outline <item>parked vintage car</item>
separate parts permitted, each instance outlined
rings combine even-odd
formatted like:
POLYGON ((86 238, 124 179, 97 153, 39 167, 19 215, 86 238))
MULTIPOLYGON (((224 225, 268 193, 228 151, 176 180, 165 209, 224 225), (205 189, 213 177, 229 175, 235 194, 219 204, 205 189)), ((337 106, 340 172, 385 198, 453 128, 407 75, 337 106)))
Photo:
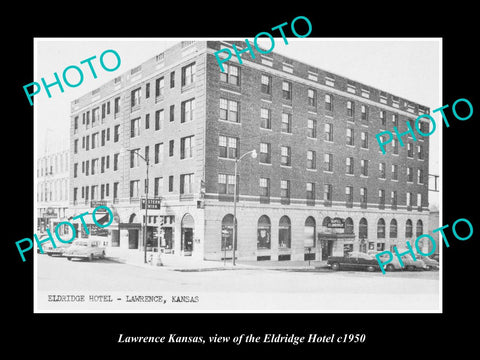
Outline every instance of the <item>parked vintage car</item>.
POLYGON ((427 266, 424 261, 416 256, 416 260, 414 261, 410 254, 405 254, 407 255, 402 256, 402 261, 406 270, 418 270, 416 269, 423 270, 427 270, 427 266))
POLYGON ((381 270, 380 269, 377 259, 373 256, 362 252, 352 251, 343 256, 332 256, 328 257, 327 261, 327 265, 331 267, 332 270, 349 269, 361 269, 369 271, 381 270))
POLYGON ((63 256, 70 260, 73 258, 81 258, 89 260, 93 260, 96 258, 105 258, 105 247, 101 246, 99 241, 75 240, 69 248, 64 251, 63 256))
POLYGON ((425 264, 426 266, 426 270, 438 270, 439 268, 439 262, 427 256, 416 254, 417 261, 420 260, 422 260, 425 264))
MULTIPOLYGON (((394 254, 390 262, 383 266, 386 271, 402 270, 405 270, 405 268, 401 266, 401 265, 398 259, 394 254)), ((375 251, 371 250, 366 253, 372 256, 376 259, 375 255, 379 253, 381 253, 381 251, 375 251)), ((381 262, 382 261, 387 261, 389 255, 385 254, 380 257, 381 262)))
POLYGON ((56 256, 54 255, 62 256, 63 254, 71 245, 69 242, 68 244, 62 243, 56 243, 56 248, 54 248, 51 242, 47 243, 43 244, 43 252, 50 256, 56 256))

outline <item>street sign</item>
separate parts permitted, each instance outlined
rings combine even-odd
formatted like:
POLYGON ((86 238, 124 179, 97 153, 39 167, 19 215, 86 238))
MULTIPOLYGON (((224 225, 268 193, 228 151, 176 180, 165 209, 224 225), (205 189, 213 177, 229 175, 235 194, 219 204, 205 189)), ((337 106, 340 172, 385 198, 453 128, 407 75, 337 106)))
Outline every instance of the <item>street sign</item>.
MULTIPOLYGON (((150 199, 149 197, 148 202, 148 209, 160 210, 161 206, 161 200, 160 198, 156 198, 150 199)), ((142 198, 141 201, 141 209, 145 209, 145 198, 142 198)))

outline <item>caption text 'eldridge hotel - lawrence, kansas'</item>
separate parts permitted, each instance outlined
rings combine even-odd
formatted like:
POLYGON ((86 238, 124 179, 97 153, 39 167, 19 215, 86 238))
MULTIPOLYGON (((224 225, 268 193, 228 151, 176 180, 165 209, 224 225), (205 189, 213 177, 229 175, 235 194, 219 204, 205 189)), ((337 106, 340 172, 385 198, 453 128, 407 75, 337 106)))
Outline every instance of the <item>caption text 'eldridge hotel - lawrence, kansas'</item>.
MULTIPOLYGON (((107 231, 89 234, 103 241, 111 250, 126 253, 143 251, 144 198, 146 182, 146 164, 142 157, 149 160, 148 196, 153 206, 148 208, 147 251, 160 251, 167 256, 190 256, 207 259, 231 258, 233 239, 233 202, 234 182, 238 181, 238 236, 236 257, 247 260, 319 260, 353 250, 368 251, 389 250, 395 245, 405 249, 405 241, 424 233, 428 227, 428 137, 419 136, 416 142, 404 135, 404 148, 394 139, 383 156, 375 139, 377 133, 398 126, 400 133, 407 130, 406 121, 413 123, 419 114, 429 113, 429 108, 275 53, 250 58, 245 52, 241 66, 235 57, 223 64, 226 71, 222 74, 213 52, 235 43, 239 49, 246 47, 242 41, 183 41, 73 102, 71 118, 70 216, 77 215, 103 203, 114 211, 115 219, 107 231), (239 176, 234 178, 235 159, 254 149, 258 152, 257 159, 246 155, 238 164, 239 176)), ((428 133, 428 123, 421 122, 422 131, 428 133)), ((87 236, 78 223, 79 237, 87 236)))

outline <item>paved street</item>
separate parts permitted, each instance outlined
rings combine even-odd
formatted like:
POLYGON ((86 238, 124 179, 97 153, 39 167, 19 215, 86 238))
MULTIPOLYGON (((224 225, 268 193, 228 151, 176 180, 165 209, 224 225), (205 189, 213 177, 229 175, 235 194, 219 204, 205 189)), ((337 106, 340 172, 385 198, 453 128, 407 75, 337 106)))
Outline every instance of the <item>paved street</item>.
POLYGON ((146 267, 120 263, 109 260, 83 261, 69 261, 65 258, 41 255, 37 256, 39 302, 45 295, 74 293, 91 294, 102 292, 106 294, 114 294, 125 303, 125 295, 161 294, 170 299, 170 295, 199 295, 201 300, 198 304, 189 304, 191 309, 205 309, 214 310, 222 308, 227 304, 231 309, 241 305, 241 309, 259 308, 274 309, 287 309, 300 310, 313 308, 318 310, 351 309, 383 310, 394 309, 415 310, 438 309, 439 272, 395 272, 384 275, 380 272, 343 271, 335 272, 325 269, 308 270, 302 269, 277 270, 259 267, 255 269, 248 268, 196 271, 176 271, 163 267, 146 267), (269 301, 271 306, 264 305, 263 301, 269 301))

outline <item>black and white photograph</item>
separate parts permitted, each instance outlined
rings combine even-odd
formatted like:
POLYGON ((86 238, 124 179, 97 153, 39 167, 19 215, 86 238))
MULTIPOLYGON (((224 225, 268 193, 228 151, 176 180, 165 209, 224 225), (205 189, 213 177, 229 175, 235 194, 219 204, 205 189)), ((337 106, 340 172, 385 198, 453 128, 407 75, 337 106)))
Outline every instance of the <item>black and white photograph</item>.
POLYGON ((284 39, 269 37, 252 41, 251 51, 241 39, 36 39, 36 78, 57 71, 62 74, 57 85, 46 76, 42 92, 35 96, 37 201, 35 231, 41 241, 35 257, 36 311, 245 312, 437 312, 441 310, 441 258, 438 234, 415 242, 416 238, 439 227, 441 148, 441 127, 435 128, 426 116, 441 102, 442 39, 284 39), (415 250, 409 253, 407 241, 415 250), (429 86, 418 87, 419 80, 429 86))
POLYGON ((474 8, 461 3, 425 5, 404 3, 358 3, 274 4, 267 10, 241 3, 182 3, 179 10, 169 4, 112 3, 104 14, 99 4, 65 4, 57 16, 50 4, 26 5, 21 13, 6 11, 13 21, 5 21, 4 65, 4 190, 2 200, 4 267, 5 351, 22 357, 30 347, 40 356, 176 357, 195 356, 307 356, 315 358, 409 356, 437 357, 450 351, 474 351, 479 220, 476 167, 478 100, 474 8))

